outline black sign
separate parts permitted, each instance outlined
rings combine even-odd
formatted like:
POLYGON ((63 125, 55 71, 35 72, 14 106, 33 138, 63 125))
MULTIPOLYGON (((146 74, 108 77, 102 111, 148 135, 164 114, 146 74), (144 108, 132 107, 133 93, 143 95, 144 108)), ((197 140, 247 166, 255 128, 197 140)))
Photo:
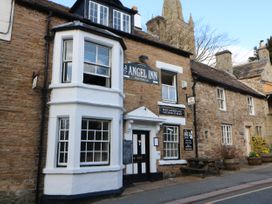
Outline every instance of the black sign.
POLYGON ((185 129, 184 132, 184 150, 187 151, 193 151, 193 135, 192 130, 185 129))
POLYGON ((159 84, 159 76, 158 72, 153 70, 152 68, 145 64, 135 63, 126 63, 128 64, 124 64, 124 68, 123 73, 125 78, 133 80, 141 81, 143 82, 155 84, 159 84))
POLYGON ((132 159, 133 157, 133 142, 128 140, 124 140, 123 143, 123 164, 125 165, 133 163, 132 159))
POLYGON ((160 106, 160 114, 165 115, 177 116, 181 117, 185 117, 185 110, 184 108, 176 107, 164 106, 160 106))

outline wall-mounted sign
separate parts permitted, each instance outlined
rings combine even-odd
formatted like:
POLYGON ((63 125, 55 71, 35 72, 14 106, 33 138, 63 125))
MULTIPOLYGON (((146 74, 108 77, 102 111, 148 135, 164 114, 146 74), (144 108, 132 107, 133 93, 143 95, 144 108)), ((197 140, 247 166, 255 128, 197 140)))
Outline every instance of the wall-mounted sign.
POLYGON ((133 142, 129 140, 124 140, 123 143, 123 164, 125 165, 133 163, 133 142))
POLYGON ((192 130, 185 129, 184 132, 184 150, 187 151, 193 151, 193 134, 192 130))
POLYGON ((186 109, 177 107, 163 106, 159 106, 160 111, 159 109, 161 115, 169 115, 174 116, 185 117, 185 110, 186 109))
POLYGON ((195 97, 189 97, 188 100, 188 105, 194 105, 195 103, 195 97))
POLYGON ((141 81, 146 83, 159 84, 159 76, 158 72, 153 70, 152 68, 145 64, 135 63, 126 63, 128 64, 124 64, 124 68, 123 73, 125 78, 128 79, 134 80, 141 81))

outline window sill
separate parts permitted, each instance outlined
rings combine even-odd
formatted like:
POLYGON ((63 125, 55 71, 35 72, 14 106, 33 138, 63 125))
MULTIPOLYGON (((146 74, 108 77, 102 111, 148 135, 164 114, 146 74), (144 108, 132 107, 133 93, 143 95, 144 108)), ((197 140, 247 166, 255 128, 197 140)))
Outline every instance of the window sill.
POLYGON ((177 107, 180 108, 186 108, 186 105, 173 103, 165 102, 166 101, 160 102, 159 100, 158 105, 163 106, 177 107))
POLYGON ((69 168, 53 168, 51 169, 47 168, 43 170, 43 173, 46 174, 86 174, 91 173, 108 172, 115 172, 120 171, 124 169, 124 166, 96 166, 94 167, 84 167, 73 169, 69 168))
POLYGON ((174 165, 187 164, 187 161, 185 160, 159 160, 159 165, 163 166, 170 165, 174 165))

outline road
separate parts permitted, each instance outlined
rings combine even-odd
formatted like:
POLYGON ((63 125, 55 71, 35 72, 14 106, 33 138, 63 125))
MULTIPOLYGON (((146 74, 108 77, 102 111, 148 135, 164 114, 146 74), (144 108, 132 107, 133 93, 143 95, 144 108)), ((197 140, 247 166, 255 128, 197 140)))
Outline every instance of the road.
MULTIPOLYGON (((185 200, 188 203, 196 203, 196 201, 202 200, 213 197, 216 200, 222 197, 215 197, 221 194, 232 193, 237 190, 241 190, 241 188, 251 188, 254 186, 261 186, 257 183, 260 181, 262 182, 269 181, 266 185, 272 184, 272 164, 267 166, 261 167, 260 168, 248 171, 243 171, 232 173, 227 173, 222 175, 222 176, 209 179, 205 179, 198 181, 190 183, 182 184, 178 184, 174 186, 162 187, 158 189, 150 190, 133 194, 131 195, 114 198, 110 198, 99 201, 96 203, 103 204, 142 204, 149 203, 147 204, 169 203, 174 204, 181 203, 185 200)), ((272 204, 271 189, 268 189, 260 192, 265 195, 264 196, 270 193, 270 199, 271 201, 267 204, 272 204)), ((251 196, 250 194, 242 196, 247 200, 247 196, 251 196)), ((240 197, 232 198, 233 199, 240 199, 240 197)), ((254 202, 254 204, 259 204, 259 202, 254 202)), ((228 202, 227 200, 225 201, 219 201, 222 202, 228 202)), ((249 204, 249 202, 245 203, 249 204)))
POLYGON ((265 185, 263 186, 258 186, 260 187, 245 190, 237 191, 228 195, 220 196, 208 199, 203 201, 197 202, 194 204, 271 204, 272 202, 271 198, 272 192, 272 186, 270 185, 265 185))

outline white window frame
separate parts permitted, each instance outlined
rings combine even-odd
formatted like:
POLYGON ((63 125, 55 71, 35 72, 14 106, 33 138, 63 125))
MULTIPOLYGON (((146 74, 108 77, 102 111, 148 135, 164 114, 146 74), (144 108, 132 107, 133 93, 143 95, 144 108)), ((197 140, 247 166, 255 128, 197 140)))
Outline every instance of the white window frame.
POLYGON ((108 26, 109 22, 109 8, 106 6, 100 4, 93 1, 89 1, 89 18, 92 22, 103 25, 108 26), (91 4, 93 4, 97 6, 97 17, 96 15, 97 22, 92 19, 91 14, 91 4), (101 19, 101 9, 105 9, 107 10, 106 15, 106 17, 101 19), (103 21, 106 19, 106 22, 103 21))
POLYGON ((163 159, 166 160, 175 160, 179 159, 179 155, 180 155, 179 151, 180 147, 179 132, 179 126, 168 125, 164 125, 163 127, 163 159), (164 130, 168 128, 173 128, 174 130, 173 134, 169 134, 169 133, 164 131, 164 130))
POLYGON ((58 140, 57 157, 57 167, 67 167, 68 159, 68 154, 69 136, 69 125, 70 127, 69 121, 69 117, 59 117, 58 120, 58 140), (64 161, 60 161, 61 155, 63 155, 64 161), (62 128, 62 121, 64 124, 64 128, 62 128), (61 147, 65 148, 61 151, 61 147))
POLYGON ((81 138, 80 160, 80 164, 82 167, 89 166, 102 166, 109 165, 110 163, 110 158, 111 130, 111 121, 105 120, 99 120, 86 117, 83 117, 81 122, 83 123, 83 120, 87 120, 87 125, 86 129, 82 129, 82 126, 81 129, 81 138), (101 129, 99 130, 94 130, 90 129, 88 125, 88 121, 97 122, 101 122, 101 129), (93 162, 86 161, 87 159, 87 154, 92 152, 93 156, 93 160, 95 160, 95 153, 101 154, 100 155, 100 161, 91 161, 93 162), (107 151, 103 151, 101 148, 100 151, 96 150, 95 149, 95 145, 96 143, 100 143, 100 149, 103 143, 107 145, 107 151), (88 137, 89 132, 93 132, 94 134, 94 139, 92 140, 88 138, 89 136, 88 137), (107 160, 105 161, 102 160, 102 155, 103 153, 107 153, 107 160), (97 132, 101 132, 101 139, 97 140, 96 136, 97 132), (103 130, 103 127, 104 123, 108 123, 108 130, 103 130), (85 132, 86 130, 86 139, 82 139, 82 134, 83 130, 85 132), (107 133, 107 140, 103 140, 104 134, 102 133, 107 133), (82 154, 85 154, 85 161, 82 161, 82 157, 81 159, 82 154), (82 151, 82 145, 85 145, 86 149, 82 151), (91 149, 88 149, 88 143, 90 143, 91 149))
POLYGON ((255 112, 254 99, 252 96, 248 96, 247 98, 248 108, 249 115, 255 115, 255 112))
POLYGON ((131 31, 131 16, 127 14, 117 10, 113 10, 113 28, 119 30, 123 31, 124 32, 130 33, 131 31), (120 29, 118 28, 119 26, 117 28, 116 25, 115 21, 116 15, 116 14, 120 14, 120 29), (128 16, 128 26, 126 29, 124 25, 125 21, 124 21, 126 16, 127 18, 128 16))
MULTIPOLYGON (((108 84, 109 82, 108 86, 104 86, 110 88, 111 86, 111 65, 112 61, 111 52, 111 48, 103 45, 98 44, 88 40, 85 40, 84 43, 84 47, 85 47, 85 43, 90 43, 96 46, 96 57, 95 61, 97 62, 91 62, 87 60, 85 60, 85 48, 84 50, 84 67, 86 63, 87 64, 90 65, 95 66, 95 73, 91 72, 89 72, 85 71, 85 68, 83 68, 83 75, 86 74, 92 75, 95 76, 104 77, 108 79, 109 80, 108 84), (104 47, 108 49, 109 51, 109 60, 108 58, 109 64, 107 65, 103 65, 98 63, 98 48, 100 47, 104 47), (107 68, 108 70, 108 75, 104 75, 96 73, 99 71, 97 71, 100 67, 107 68)), ((87 85, 91 85, 93 84, 89 84, 87 85)))
POLYGON ((221 125, 222 140, 222 144, 225 145, 231 145, 233 144, 232 133, 232 125, 224 124, 221 125))
MULTIPOLYGON (((175 85, 169 85, 161 83, 162 89, 162 99, 164 102, 173 103, 177 103, 177 74, 175 73, 173 73, 173 78, 174 76, 173 83, 175 85), (170 97, 171 93, 171 90, 174 94, 174 98, 172 98, 170 97), (167 97, 164 97, 165 93, 166 90, 166 93, 167 97)), ((166 70, 161 70, 162 72, 166 70)))
POLYGON ((70 83, 72 82, 72 78, 73 62, 73 39, 63 39, 62 42, 62 57, 61 74, 61 83, 70 83), (71 54, 72 59, 66 59, 65 54, 67 52, 66 42, 68 42, 70 41, 72 47, 71 54), (68 64, 70 63, 71 65, 71 70, 69 70, 68 64))
POLYGON ((256 135, 257 136, 262 136, 262 126, 257 126, 255 127, 256 135))
POLYGON ((228 110, 227 109, 226 104, 226 100, 225 89, 221 88, 217 88, 217 94, 216 92, 218 104, 219 108, 219 110, 224 111, 228 110))

